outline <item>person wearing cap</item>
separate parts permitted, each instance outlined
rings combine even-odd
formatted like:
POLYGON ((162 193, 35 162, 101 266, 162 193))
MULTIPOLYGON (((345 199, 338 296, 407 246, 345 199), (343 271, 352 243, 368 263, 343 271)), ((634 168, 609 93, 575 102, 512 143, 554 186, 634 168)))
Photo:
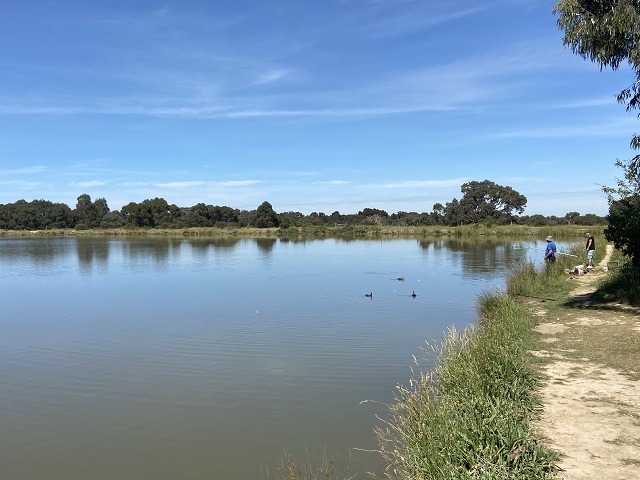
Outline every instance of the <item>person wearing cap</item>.
POLYGON ((556 246, 551 235, 546 238, 547 244, 547 246, 545 251, 545 255, 544 257, 548 264, 556 261, 555 252, 556 254, 556 246))

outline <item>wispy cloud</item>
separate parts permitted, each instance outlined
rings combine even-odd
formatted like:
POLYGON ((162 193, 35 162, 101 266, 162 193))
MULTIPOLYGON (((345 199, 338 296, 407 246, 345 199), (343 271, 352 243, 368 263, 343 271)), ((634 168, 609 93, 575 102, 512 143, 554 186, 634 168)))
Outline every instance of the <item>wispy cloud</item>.
POLYGON ((443 188, 458 187, 463 183, 470 181, 470 178, 453 178, 455 179, 433 180, 413 180, 395 183, 387 183, 371 185, 367 185, 366 187, 391 189, 412 188, 443 188))
POLYGON ((15 180, 10 180, 8 181, 0 181, 0 185, 11 186, 17 186, 27 188, 33 188, 39 186, 43 185, 42 184, 41 182, 31 182, 15 180))
POLYGON ((25 167, 12 169, 0 169, 0 175, 25 175, 42 173, 48 171, 47 167, 41 166, 33 166, 29 167, 25 167))
POLYGON ((207 183, 203 181, 184 181, 180 182, 156 183, 152 186, 163 188, 186 188, 205 185, 207 183))
POLYGON ((221 187, 219 188, 249 186, 262 183, 262 180, 239 180, 237 181, 185 181, 177 182, 157 183, 153 184, 154 187, 165 188, 188 188, 200 186, 221 187))
POLYGON ((228 181, 214 182, 210 183, 215 186, 225 187, 229 187, 248 186, 263 183, 263 181, 259 180, 240 180, 236 181, 228 181))
POLYGON ((275 82, 283 79, 289 76, 291 72, 287 69, 283 68, 273 69, 266 72, 259 76, 257 83, 260 84, 266 84, 275 82))
POLYGON ((151 185, 150 183, 146 182, 121 182, 117 184, 120 187, 146 187, 151 185))
POLYGON ((108 184, 109 183, 105 181, 93 180, 92 181, 78 182, 71 182, 70 185, 76 187, 89 187, 104 186, 108 184))
POLYGON ((488 8, 488 6, 482 6, 453 12, 430 15, 426 12, 417 12, 413 10, 401 15, 387 16, 376 22, 370 22, 367 26, 368 35, 374 38, 385 38, 411 34, 440 25, 458 20, 462 18, 474 15, 488 8))
POLYGON ((539 128, 525 128, 521 129, 505 130, 487 135, 488 139, 531 138, 573 138, 596 137, 630 137, 637 125, 637 120, 634 118, 612 118, 608 119, 601 119, 598 123, 588 122, 574 122, 570 124, 564 124, 539 128))
POLYGON ((352 183, 350 181, 340 180, 331 180, 329 181, 320 181, 312 182, 312 184, 329 185, 343 185, 352 183))

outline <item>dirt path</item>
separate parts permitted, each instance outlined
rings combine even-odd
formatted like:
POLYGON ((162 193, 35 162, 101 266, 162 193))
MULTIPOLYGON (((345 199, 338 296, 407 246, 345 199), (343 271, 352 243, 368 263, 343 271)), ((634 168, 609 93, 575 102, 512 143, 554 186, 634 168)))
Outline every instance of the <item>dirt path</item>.
POLYGON ((601 277, 607 274, 606 267, 612 248, 608 246, 607 257, 587 275, 570 278, 577 285, 572 293, 575 302, 566 309, 542 303, 536 306, 536 314, 542 317, 538 330, 544 335, 545 350, 533 353, 548 360, 541 368, 548 378, 541 393, 544 410, 538 428, 549 440, 550 446, 561 453, 559 478, 572 480, 595 479, 601 480, 640 479, 640 350, 634 346, 640 345, 640 316, 637 310, 623 308, 618 305, 592 305, 589 298, 601 277))

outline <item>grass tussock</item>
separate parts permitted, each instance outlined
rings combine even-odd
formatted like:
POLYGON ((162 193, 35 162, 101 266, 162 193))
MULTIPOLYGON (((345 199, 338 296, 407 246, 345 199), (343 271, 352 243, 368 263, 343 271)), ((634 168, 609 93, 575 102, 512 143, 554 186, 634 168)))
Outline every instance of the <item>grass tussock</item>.
MULTIPOLYGON (((506 277, 507 289, 507 295, 518 296, 545 299, 553 299, 568 292, 572 285, 567 282, 567 271, 573 270, 576 265, 586 264, 586 254, 583 244, 579 243, 566 250, 558 252, 556 262, 547 264, 542 268, 537 268, 533 262, 529 261, 518 262, 511 267, 506 277)), ((597 264, 604 256, 604 247, 596 250, 593 262, 597 264)), ((542 258, 544 252, 540 252, 542 258)))
POLYGON ((608 275, 600 284, 597 290, 592 297, 592 300, 598 302, 615 302, 622 303, 633 306, 640 306, 640 271, 634 269, 629 258, 616 249, 608 265, 608 275))
POLYGON ((356 476, 340 476, 336 474, 333 459, 323 456, 319 464, 314 464, 307 451, 307 460, 302 467, 298 466, 291 455, 285 455, 279 468, 273 477, 267 474, 267 479, 272 478, 275 480, 352 480, 356 476))
POLYGON ((484 295, 479 301, 481 323, 462 332, 451 329, 436 349, 437 363, 434 371, 413 376, 408 386, 399 386, 395 403, 390 408, 389 417, 384 426, 376 429, 383 456, 387 463, 385 474, 389 479, 539 479, 554 478, 556 454, 542 447, 532 430, 531 422, 538 412, 539 402, 535 394, 538 387, 538 379, 530 364, 527 352, 534 321, 529 312, 517 301, 502 293, 484 295))

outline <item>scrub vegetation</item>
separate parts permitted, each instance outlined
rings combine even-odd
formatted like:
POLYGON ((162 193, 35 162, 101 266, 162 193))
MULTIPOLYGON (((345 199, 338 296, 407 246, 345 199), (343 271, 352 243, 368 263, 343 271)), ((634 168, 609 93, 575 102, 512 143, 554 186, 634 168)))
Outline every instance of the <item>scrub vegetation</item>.
POLYGON ((130 202, 119 210, 111 210, 104 198, 93 199, 86 193, 79 196, 74 210, 64 203, 55 203, 42 199, 29 202, 22 200, 7 204, 0 204, 0 230, 31 230, 74 229, 80 231, 91 229, 134 228, 160 228, 173 229, 217 227, 254 228, 311 228, 368 226, 387 227, 414 227, 437 226, 449 227, 478 224, 488 227, 515 224, 537 226, 578 225, 603 225, 607 223, 604 218, 593 214, 582 215, 577 212, 569 212, 563 217, 537 215, 522 215, 527 202, 526 197, 508 186, 502 186, 488 180, 479 182, 473 181, 461 185, 462 197, 443 204, 439 203, 434 204, 431 212, 411 212, 399 211, 391 214, 376 208, 365 208, 356 214, 313 212, 307 215, 294 211, 276 212, 270 203, 265 201, 254 210, 243 210, 225 206, 209 205, 202 203, 189 207, 178 207, 162 198, 146 199, 139 203, 130 202))
POLYGON ((598 289, 591 298, 592 301, 600 303, 611 302, 617 302, 633 306, 640 306, 640 271, 634 267, 632 260, 627 256, 622 254, 619 250, 615 250, 612 258, 608 263, 607 267, 609 272, 608 276, 603 280, 598 289))

